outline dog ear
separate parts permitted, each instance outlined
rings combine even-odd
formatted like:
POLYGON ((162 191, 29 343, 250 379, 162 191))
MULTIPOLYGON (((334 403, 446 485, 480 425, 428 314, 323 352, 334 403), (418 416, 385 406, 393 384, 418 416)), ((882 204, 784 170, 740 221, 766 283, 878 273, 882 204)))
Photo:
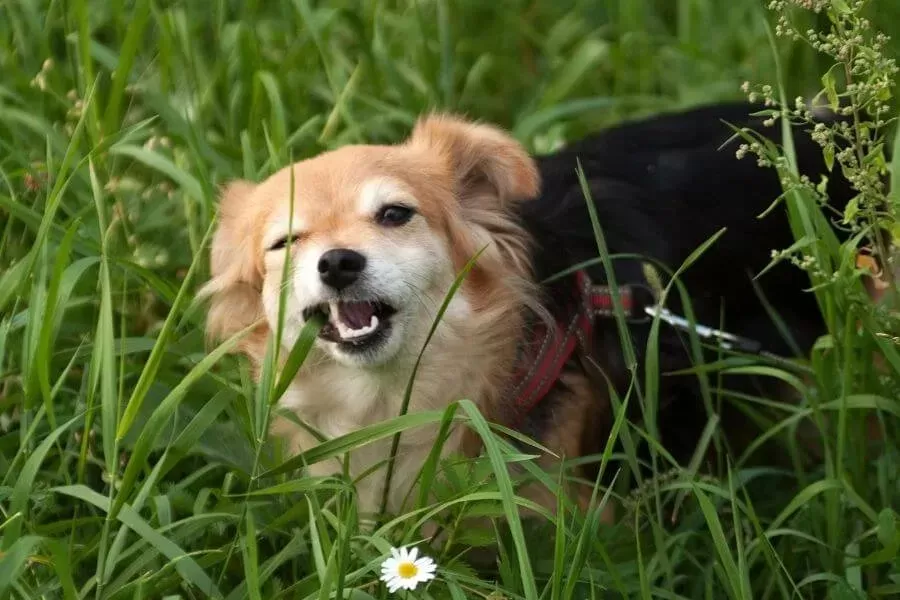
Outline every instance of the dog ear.
MULTIPOLYGON (((513 207, 519 202, 534 199, 540 192, 540 179, 536 165, 523 146, 505 132, 493 126, 470 122, 450 115, 432 115, 419 120, 407 144, 415 150, 437 155, 449 173, 464 229, 454 234, 452 229, 454 260, 460 268, 480 249, 486 250, 479 260, 481 267, 492 262, 507 273, 516 273, 526 279, 531 276, 530 250, 531 240, 514 215, 513 207)), ((469 281, 478 281, 481 274, 478 266, 469 281)))
POLYGON ((467 208, 473 208, 472 203, 481 204, 476 208, 487 208, 484 204, 488 196, 497 200, 500 207, 507 207, 512 202, 531 199, 539 195, 540 181, 536 165, 522 145, 505 132, 493 126, 470 122, 450 115, 431 115, 419 121, 413 130, 409 143, 413 147, 423 148, 439 154, 445 159, 454 179, 456 195, 467 208))
POLYGON ((207 317, 207 335, 221 341, 260 319, 264 314, 261 300, 262 268, 257 246, 259 242, 255 226, 255 208, 252 202, 252 195, 256 186, 249 181, 237 180, 225 185, 219 199, 218 224, 212 240, 210 255, 211 280, 200 290, 200 296, 210 298, 210 307, 207 317))

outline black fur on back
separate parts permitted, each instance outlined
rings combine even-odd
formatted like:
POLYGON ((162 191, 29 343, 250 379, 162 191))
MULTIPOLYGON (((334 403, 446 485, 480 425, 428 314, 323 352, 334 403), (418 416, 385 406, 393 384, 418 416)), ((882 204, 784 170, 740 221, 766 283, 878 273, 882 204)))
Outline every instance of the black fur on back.
MULTIPOLYGON (((522 204, 521 218, 537 244, 533 260, 540 280, 598 256, 597 245, 575 168, 580 159, 610 253, 634 253, 659 261, 674 270, 707 239, 724 226, 728 231, 683 276, 698 322, 716 327, 724 320, 725 329, 761 342, 767 351, 788 357, 793 352, 762 306, 750 280, 769 263, 772 249, 785 249, 794 242, 783 205, 763 218, 757 218, 783 192, 774 169, 760 167, 752 155, 740 160, 734 154, 743 140, 736 138, 721 148, 735 133, 725 122, 740 127, 747 126, 781 143, 781 126, 763 127, 762 119, 749 116, 760 107, 740 103, 716 105, 624 124, 608 129, 549 155, 537 157, 542 180, 542 194, 536 201, 522 204)), ((825 329, 805 273, 788 263, 771 269, 757 282, 777 313, 786 321, 801 352, 806 353, 825 329)), ((707 420, 696 377, 661 377, 659 424, 665 445, 681 461, 689 457, 707 420)), ((816 182, 827 173, 832 203, 841 210, 854 193, 837 171, 826 173, 821 148, 799 126, 793 133, 800 171, 816 182)), ((623 394, 630 379, 613 319, 597 322, 597 361, 623 394)), ((663 325, 660 338, 660 368, 662 373, 691 366, 684 336, 663 325)), ((620 284, 644 281, 640 264, 634 261, 616 262, 616 278, 620 284)), ((630 330, 642 365, 649 325, 633 325, 630 330)), ((571 290, 571 280, 562 280, 544 287, 550 304, 571 290)), ((754 393, 760 384, 743 378, 728 387, 754 393)), ((601 266, 587 270, 595 281, 606 280, 601 266)), ((680 313, 681 306, 676 293, 667 305, 680 313)), ((598 449, 605 443, 604 432, 597 432, 598 449)))

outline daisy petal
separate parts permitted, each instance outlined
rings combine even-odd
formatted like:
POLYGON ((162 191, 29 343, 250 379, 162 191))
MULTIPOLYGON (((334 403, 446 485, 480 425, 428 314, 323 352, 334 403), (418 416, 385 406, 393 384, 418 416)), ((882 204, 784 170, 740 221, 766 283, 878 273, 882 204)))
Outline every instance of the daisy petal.
POLYGON ((389 593, 395 593, 399 590, 415 590, 418 584, 427 582, 434 579, 437 565, 431 557, 421 555, 418 548, 402 546, 398 548, 391 548, 391 556, 386 558, 381 564, 381 573, 380 580, 384 581, 389 593))

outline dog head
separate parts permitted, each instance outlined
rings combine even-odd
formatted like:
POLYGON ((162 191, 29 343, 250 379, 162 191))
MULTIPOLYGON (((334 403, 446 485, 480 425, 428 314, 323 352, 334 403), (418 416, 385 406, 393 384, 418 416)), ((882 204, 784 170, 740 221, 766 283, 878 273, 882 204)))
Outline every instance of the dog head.
POLYGON ((359 368, 388 364, 405 350, 417 352, 457 274, 481 250, 476 265, 447 310, 462 319, 475 318, 490 296, 528 280, 530 275, 527 237, 512 217, 515 203, 537 196, 540 184, 535 164, 520 145, 499 129, 446 116, 431 116, 419 121, 407 142, 392 146, 347 146, 289 166, 259 184, 236 180, 225 187, 220 200, 218 228, 212 241, 211 264, 212 277, 204 292, 212 298, 207 330, 222 339, 261 319, 266 334, 281 322, 284 344, 293 345, 305 323, 317 313, 327 318, 315 346, 334 361, 359 368))

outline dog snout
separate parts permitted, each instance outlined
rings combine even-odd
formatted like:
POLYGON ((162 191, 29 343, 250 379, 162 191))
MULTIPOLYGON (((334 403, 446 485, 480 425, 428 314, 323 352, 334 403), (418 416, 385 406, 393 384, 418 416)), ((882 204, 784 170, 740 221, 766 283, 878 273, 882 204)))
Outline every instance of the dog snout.
POLYGON ((321 281, 326 285, 336 290, 341 290, 356 282, 366 265, 366 256, 356 251, 348 249, 333 249, 324 253, 320 258, 317 266, 321 281))

